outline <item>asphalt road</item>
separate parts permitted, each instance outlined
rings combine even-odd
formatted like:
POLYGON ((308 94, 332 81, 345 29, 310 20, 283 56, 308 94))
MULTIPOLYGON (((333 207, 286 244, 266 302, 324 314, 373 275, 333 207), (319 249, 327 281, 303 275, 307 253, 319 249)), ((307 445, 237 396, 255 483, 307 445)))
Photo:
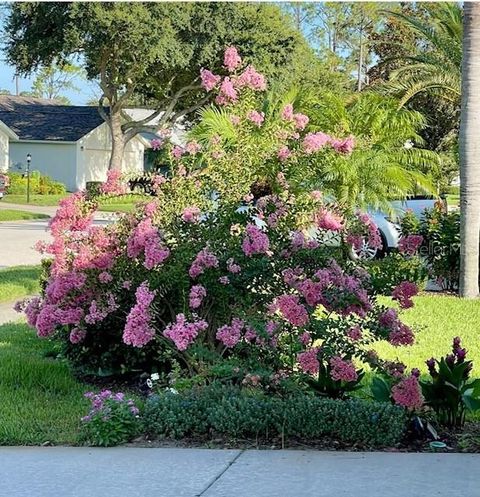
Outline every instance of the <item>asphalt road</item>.
POLYGON ((0 496, 16 497, 261 497, 450 497, 454 495, 464 497, 478 497, 480 493, 480 454, 360 453, 280 450, 258 451, 158 448, 113 448, 107 449, 60 447, 20 447, 16 448, 0 448, 0 496))

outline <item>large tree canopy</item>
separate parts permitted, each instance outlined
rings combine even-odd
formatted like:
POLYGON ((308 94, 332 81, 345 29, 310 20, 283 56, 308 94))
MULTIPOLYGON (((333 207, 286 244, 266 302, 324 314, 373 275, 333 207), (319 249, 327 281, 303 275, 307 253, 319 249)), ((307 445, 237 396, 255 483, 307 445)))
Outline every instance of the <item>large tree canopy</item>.
POLYGON ((85 68, 88 78, 98 80, 102 90, 99 107, 112 132, 113 144, 111 167, 120 167, 124 146, 137 133, 146 129, 147 122, 125 122, 121 111, 129 101, 141 94, 143 101, 154 102, 158 114, 163 113, 158 127, 164 126, 199 107, 205 101, 197 80, 201 67, 215 68, 225 47, 235 44, 246 61, 253 63, 269 77, 278 77, 295 67, 296 55, 308 52, 305 40, 279 8, 271 5, 232 3, 105 3, 85 2, 47 3, 33 2, 11 4, 7 15, 5 48, 7 61, 16 67, 19 74, 29 74, 38 69, 56 63, 60 65, 78 57, 85 68), (108 103, 109 113, 103 112, 102 107, 108 103))

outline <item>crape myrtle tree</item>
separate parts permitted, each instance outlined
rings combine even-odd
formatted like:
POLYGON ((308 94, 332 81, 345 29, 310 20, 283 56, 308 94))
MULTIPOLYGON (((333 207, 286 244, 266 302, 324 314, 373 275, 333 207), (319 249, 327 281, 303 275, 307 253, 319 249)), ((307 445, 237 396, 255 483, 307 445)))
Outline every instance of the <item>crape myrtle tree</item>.
POLYGON ((98 103, 99 112, 110 127, 112 139, 111 169, 120 169, 125 145, 137 134, 144 131, 157 132, 201 107, 210 97, 201 91, 198 75, 202 66, 216 69, 225 46, 234 45, 239 48, 247 61, 253 63, 268 76, 275 78, 281 72, 288 72, 296 57, 297 49, 306 54, 306 42, 279 8, 273 5, 229 3, 112 3, 80 2, 50 3, 30 2, 10 5, 6 16, 4 45, 7 61, 16 67, 18 74, 26 75, 53 64, 61 66, 76 58, 81 61, 89 80, 98 80, 102 93, 98 103), (155 112, 140 121, 132 121, 123 111, 128 104, 140 96, 154 106, 155 112), (155 118, 155 126, 150 125, 155 118))

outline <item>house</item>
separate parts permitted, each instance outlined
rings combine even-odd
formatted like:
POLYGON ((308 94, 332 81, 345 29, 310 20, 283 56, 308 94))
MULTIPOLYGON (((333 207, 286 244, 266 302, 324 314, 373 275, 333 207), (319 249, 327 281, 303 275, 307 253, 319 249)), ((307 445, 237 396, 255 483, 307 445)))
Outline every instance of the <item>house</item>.
POLYGON ((10 140, 18 140, 18 135, 11 130, 6 124, 0 121, 0 172, 8 170, 9 164, 9 144, 10 140))
MULTIPOLYGON (((109 128, 100 115, 96 107, 63 105, 57 101, 26 97, 2 95, 0 99, 0 170, 25 171, 27 153, 31 155, 31 170, 35 170, 65 184, 69 191, 84 189, 87 181, 105 181, 111 150, 111 141, 109 128)), ((144 150, 150 146, 149 141, 139 134, 127 144, 122 167, 123 171, 144 171, 144 150)))

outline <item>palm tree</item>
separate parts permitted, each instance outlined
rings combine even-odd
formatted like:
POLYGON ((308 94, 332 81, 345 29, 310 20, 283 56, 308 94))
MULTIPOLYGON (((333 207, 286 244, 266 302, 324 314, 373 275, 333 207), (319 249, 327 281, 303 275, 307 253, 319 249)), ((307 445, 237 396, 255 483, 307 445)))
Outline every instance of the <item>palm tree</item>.
POLYGON ((319 161, 317 169, 311 172, 316 175, 319 188, 332 192, 340 202, 360 206, 371 206, 388 208, 387 202, 392 199, 403 198, 410 193, 432 193, 434 189, 430 179, 431 170, 439 165, 438 155, 434 152, 421 148, 423 141, 418 132, 426 124, 424 117, 420 113, 404 108, 398 109, 398 100, 371 93, 365 92, 346 99, 333 94, 325 94, 318 98, 318 102, 310 110, 312 127, 338 136, 353 135, 357 145, 349 156, 334 155, 329 157, 330 161, 319 161))
MULTIPOLYGON (((438 154, 418 147, 423 142, 418 132, 426 123, 421 113, 404 108, 398 109, 398 100, 365 92, 346 97, 326 92, 320 95, 304 91, 292 90, 284 95, 271 90, 260 107, 265 113, 266 122, 276 121, 285 103, 293 103, 296 110, 304 112, 310 117, 309 131, 321 131, 339 137, 354 136, 356 145, 351 154, 318 154, 299 163, 285 164, 282 169, 293 189, 318 189, 333 196, 346 207, 370 206, 387 207, 388 201, 394 198, 402 198, 413 192, 432 192, 433 188, 428 174, 431 168, 439 163, 438 154)), ((199 123, 192 131, 192 137, 205 144, 215 136, 221 136, 232 163, 242 164, 243 174, 254 171, 257 179, 275 178, 278 171, 278 162, 268 160, 278 143, 270 126, 264 126, 255 133, 242 134, 241 128, 233 127, 229 109, 212 107, 201 110, 199 123)))
POLYGON ((389 11, 388 14, 401 20, 419 36, 420 45, 418 53, 408 57, 402 57, 407 64, 391 73, 391 81, 383 87, 388 91, 400 96, 400 106, 404 105, 416 95, 420 93, 428 93, 435 94, 455 103, 460 102, 462 50, 462 9, 458 3, 446 3, 440 2, 428 6, 429 15, 426 21, 397 12, 389 11))
POLYGON ((461 219, 461 244, 460 295, 467 298, 474 298, 479 296, 479 253, 480 231, 480 3, 470 2, 464 2, 464 15, 465 19, 463 41, 462 84, 462 105, 460 135, 461 219))

